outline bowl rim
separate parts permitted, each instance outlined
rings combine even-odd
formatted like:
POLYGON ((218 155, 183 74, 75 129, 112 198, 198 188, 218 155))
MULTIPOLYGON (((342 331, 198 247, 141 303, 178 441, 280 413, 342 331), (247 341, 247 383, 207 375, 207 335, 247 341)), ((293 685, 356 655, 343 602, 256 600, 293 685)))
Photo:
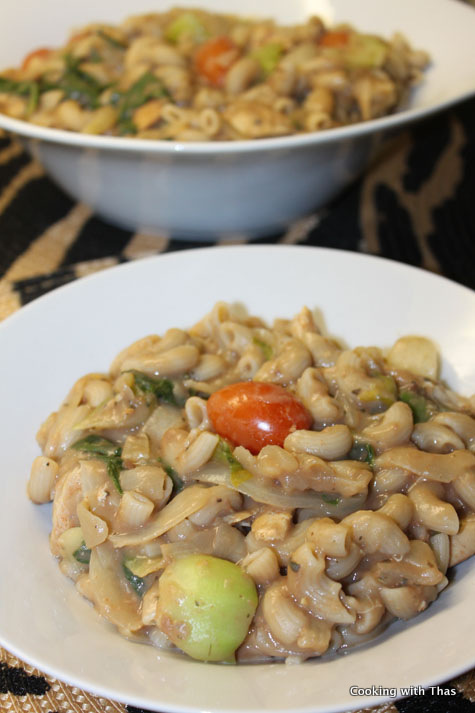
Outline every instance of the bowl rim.
POLYGON ((411 108, 405 108, 383 117, 334 128, 326 129, 317 132, 303 133, 286 136, 231 141, 209 142, 184 142, 87 134, 41 126, 0 114, 0 129, 24 138, 83 149, 97 149, 107 151, 191 156, 196 155, 212 156, 257 153, 272 151, 287 151, 293 149, 301 149, 352 140, 370 134, 377 134, 401 127, 442 111, 475 95, 475 86, 456 96, 449 97, 440 103, 411 108))

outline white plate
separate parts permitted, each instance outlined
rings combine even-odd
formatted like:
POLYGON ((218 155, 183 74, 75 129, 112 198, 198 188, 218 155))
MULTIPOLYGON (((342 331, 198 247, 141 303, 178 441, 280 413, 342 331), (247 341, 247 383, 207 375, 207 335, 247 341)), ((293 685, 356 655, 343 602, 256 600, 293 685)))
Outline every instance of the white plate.
POLYGON ((351 696, 350 686, 393 688, 398 696, 404 686, 428 685, 448 679, 475 665, 474 571, 471 561, 457 568, 454 582, 427 611, 411 622, 394 624, 382 638, 346 656, 294 666, 276 664, 234 667, 199 663, 126 641, 99 617, 59 570, 49 553, 50 507, 30 504, 24 492, 31 461, 39 453, 33 437, 40 422, 56 407, 76 378, 89 371, 105 370, 118 350, 138 337, 173 326, 190 326, 220 299, 245 302, 250 311, 268 318, 293 315, 303 304, 321 309, 331 334, 344 338, 350 346, 373 344, 388 346, 403 333, 427 334, 439 344, 444 356, 443 371, 452 386, 469 395, 475 390, 475 293, 437 276, 393 262, 346 252, 300 247, 241 246, 179 252, 120 266, 47 294, 0 325, 2 491, 0 526, 0 641, 11 652, 57 678, 100 695, 148 709, 171 712, 250 713, 320 713, 376 704, 383 696, 351 696))

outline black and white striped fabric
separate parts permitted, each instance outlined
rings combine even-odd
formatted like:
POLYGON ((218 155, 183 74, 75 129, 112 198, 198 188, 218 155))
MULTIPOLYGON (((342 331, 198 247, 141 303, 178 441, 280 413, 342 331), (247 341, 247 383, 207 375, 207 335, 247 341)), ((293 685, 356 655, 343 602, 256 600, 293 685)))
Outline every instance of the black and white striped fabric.
MULTIPOLYGON (((372 253, 437 272, 471 288, 475 288, 475 101, 471 100, 422 122, 388 141, 378 158, 364 175, 322 211, 289 227, 286 233, 253 240, 238 239, 234 242, 269 243, 296 243, 372 253)), ((45 175, 43 170, 14 139, 4 136, 0 141, 0 274, 3 278, 0 299, 18 307, 54 287, 65 283, 93 270, 146 255, 216 244, 216 242, 192 242, 181 240, 180 236, 135 234, 106 223, 93 215, 87 206, 75 203, 45 175)), ((0 309, 0 318, 9 310, 5 304, 0 309)))

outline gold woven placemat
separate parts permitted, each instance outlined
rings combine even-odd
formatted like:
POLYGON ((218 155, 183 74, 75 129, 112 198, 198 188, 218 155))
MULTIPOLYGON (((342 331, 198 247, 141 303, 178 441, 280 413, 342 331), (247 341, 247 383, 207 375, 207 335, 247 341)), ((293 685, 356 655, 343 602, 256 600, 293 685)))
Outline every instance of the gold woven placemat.
POLYGON ((92 695, 76 687, 70 686, 42 673, 37 669, 24 663, 4 649, 0 649, 0 710, 12 713, 126 713, 127 709, 124 705, 92 695))

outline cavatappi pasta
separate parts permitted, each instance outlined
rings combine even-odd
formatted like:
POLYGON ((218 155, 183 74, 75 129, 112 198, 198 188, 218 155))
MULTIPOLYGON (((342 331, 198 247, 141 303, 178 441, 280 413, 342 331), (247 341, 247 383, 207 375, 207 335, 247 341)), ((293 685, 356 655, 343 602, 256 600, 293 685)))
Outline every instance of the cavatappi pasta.
POLYGON ((42 453, 33 461, 27 494, 36 504, 53 500, 51 548, 63 572, 74 580, 78 589, 123 634, 165 649, 181 650, 200 660, 230 661, 303 660, 344 649, 377 636, 394 618, 410 619, 425 609, 447 585, 450 568, 475 554, 475 401, 452 392, 439 378, 438 353, 425 337, 402 337, 387 351, 374 347, 343 348, 320 332, 308 307, 291 319, 276 319, 271 327, 233 304, 217 303, 210 313, 188 330, 171 328, 162 336, 150 335, 127 347, 115 358, 108 373, 90 373, 77 381, 58 410, 47 418, 37 434, 42 453))
POLYGON ((8 69, 0 73, 0 112, 43 126, 84 133, 166 140, 193 141, 255 139, 322 130, 380 117, 393 112, 405 102, 409 89, 420 80, 429 60, 426 52, 413 49, 400 33, 389 40, 360 32, 347 25, 328 28, 320 17, 311 17, 304 25, 281 26, 272 21, 218 14, 196 9, 174 8, 166 12, 133 17, 116 26, 95 23, 74 31, 64 48, 38 48, 26 56, 21 67, 8 69))

